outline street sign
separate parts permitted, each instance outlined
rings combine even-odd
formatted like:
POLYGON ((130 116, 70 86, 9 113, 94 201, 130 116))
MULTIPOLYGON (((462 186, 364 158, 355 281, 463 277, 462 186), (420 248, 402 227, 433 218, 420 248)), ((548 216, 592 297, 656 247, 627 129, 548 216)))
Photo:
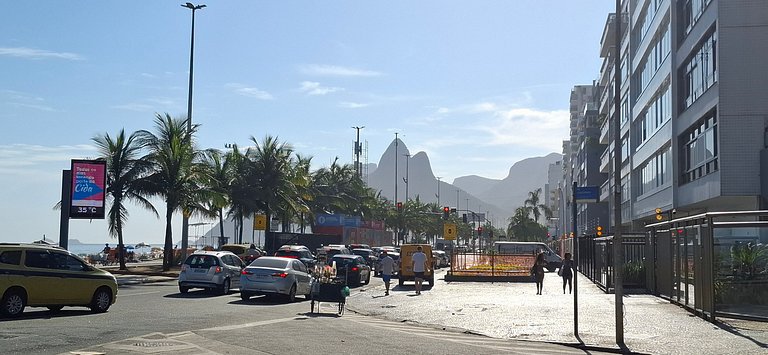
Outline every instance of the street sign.
POLYGON ((266 216, 264 215, 254 215, 253 225, 253 229, 256 230, 265 230, 266 228, 266 216))
POLYGON ((79 160, 73 159, 71 162, 71 194, 69 218, 76 219, 105 219, 105 208, 106 174, 107 166, 105 160, 79 160))
POLYGON ((576 203, 595 203, 599 202, 599 186, 586 186, 584 187, 576 187, 574 194, 576 203))
POLYGON ((452 223, 445 223, 444 226, 444 235, 443 239, 448 240, 455 240, 457 236, 457 228, 456 224, 452 223))

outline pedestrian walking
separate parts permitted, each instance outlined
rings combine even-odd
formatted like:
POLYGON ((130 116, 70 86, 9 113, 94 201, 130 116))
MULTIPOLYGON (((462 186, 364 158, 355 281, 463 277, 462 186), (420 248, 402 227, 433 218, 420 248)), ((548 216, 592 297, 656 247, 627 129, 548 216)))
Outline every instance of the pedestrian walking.
POLYGON ((416 294, 420 295, 425 272, 428 267, 427 262, 427 256, 423 252, 422 246, 418 246, 416 251, 412 256, 412 268, 414 273, 416 294))
POLYGON ((382 278, 385 285, 385 295, 389 295, 391 277, 394 269, 394 259, 388 255, 386 251, 382 251, 381 256, 379 260, 379 270, 381 270, 382 278))
POLYGON ((537 295, 542 295, 544 275, 544 269, 547 264, 543 251, 537 255, 537 256, 531 270, 532 275, 536 283, 537 291, 537 295))
POLYGON ((571 253, 566 253, 558 274, 562 277, 563 281, 563 292, 565 295, 566 283, 568 287, 568 293, 571 293, 572 289, 573 269, 573 262, 571 253))

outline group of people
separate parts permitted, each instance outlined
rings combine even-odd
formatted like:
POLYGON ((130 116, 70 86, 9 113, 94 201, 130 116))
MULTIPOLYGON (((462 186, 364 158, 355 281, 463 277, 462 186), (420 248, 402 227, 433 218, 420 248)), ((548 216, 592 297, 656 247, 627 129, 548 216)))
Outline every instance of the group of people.
MULTIPOLYGON (((531 274, 536 284, 537 295, 541 295, 543 289, 544 269, 547 265, 543 252, 538 254, 532 267, 531 268, 531 274)), ((569 294, 572 290, 573 268, 572 253, 566 253, 560 269, 558 271, 558 275, 562 277, 563 281, 563 292, 565 295, 566 285, 567 285, 569 294)))
MULTIPOLYGON (((429 267, 428 263, 428 259, 421 246, 418 246, 416 252, 411 257, 415 283, 415 291, 417 295, 421 294, 422 285, 425 278, 425 273, 429 267)), ((385 285, 385 295, 389 295, 391 278, 394 271, 394 259, 388 255, 387 251, 382 251, 379 260, 379 265, 382 275, 382 279, 385 285)))

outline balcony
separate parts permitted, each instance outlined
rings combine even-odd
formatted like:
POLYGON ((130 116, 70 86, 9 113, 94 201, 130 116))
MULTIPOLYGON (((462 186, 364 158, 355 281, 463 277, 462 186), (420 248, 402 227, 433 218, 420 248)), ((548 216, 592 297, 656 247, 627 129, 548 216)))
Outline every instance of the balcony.
POLYGON ((609 173, 613 162, 613 152, 610 146, 602 153, 600 160, 600 172, 603 173, 609 173))
POLYGON ((606 117, 603 121, 602 126, 601 124, 599 142, 601 144, 608 144, 610 141, 609 137, 610 137, 609 131, 610 125, 609 119, 606 117))
POLYGON ((600 55, 601 58, 605 58, 609 54, 611 49, 615 46, 616 42, 616 37, 615 33, 616 31, 615 24, 616 14, 614 13, 609 14, 605 24, 604 29, 601 40, 600 55))
POLYGON ((611 179, 610 177, 601 185, 600 190, 600 201, 606 201, 610 198, 611 186, 611 179))

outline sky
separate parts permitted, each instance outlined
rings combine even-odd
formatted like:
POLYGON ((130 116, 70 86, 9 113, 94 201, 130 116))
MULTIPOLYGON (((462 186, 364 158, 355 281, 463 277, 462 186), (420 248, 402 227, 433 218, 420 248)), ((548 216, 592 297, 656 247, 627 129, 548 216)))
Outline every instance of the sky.
MULTIPOLYGON (((299 154, 313 156, 313 169, 328 165, 337 157, 341 163, 354 163, 355 126, 364 126, 359 137, 367 147, 367 161, 375 164, 397 134, 413 153, 426 151, 435 174, 448 182, 469 174, 502 180, 517 160, 562 151, 562 140, 569 138, 569 91, 574 85, 589 84, 597 78, 600 66, 599 43, 606 19, 615 4, 611 1, 500 0, 496 1, 209 1, 195 16, 193 122, 200 125, 197 147, 225 149, 227 143, 245 147, 269 134, 292 145, 299 154)), ((52 207, 60 200, 62 170, 70 168, 70 160, 98 157, 91 139, 97 135, 153 129, 155 114, 185 117, 187 108, 191 21, 191 10, 181 7, 181 1, 54 1, 32 0, 6 2, 0 14, 0 181, 0 220, 4 226, 0 242, 30 242, 44 237, 59 241, 59 212, 52 207)), ((165 222, 132 205, 124 232, 126 243, 162 243, 165 222)), ((105 220, 71 220, 70 237, 86 243, 112 242, 105 220)), ((181 217, 174 218, 174 241, 180 238, 181 217)), ((192 228, 190 235, 204 234, 201 228, 192 228)), ((163 216, 163 201, 154 203, 163 216)))

